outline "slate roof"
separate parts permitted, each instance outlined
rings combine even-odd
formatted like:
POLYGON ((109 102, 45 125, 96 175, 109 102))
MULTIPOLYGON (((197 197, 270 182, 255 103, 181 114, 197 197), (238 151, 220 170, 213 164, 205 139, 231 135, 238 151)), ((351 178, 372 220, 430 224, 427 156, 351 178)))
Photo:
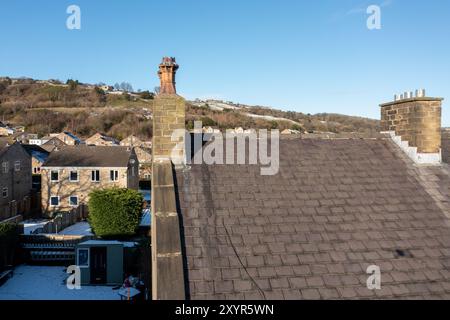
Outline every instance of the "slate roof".
POLYGON ((332 140, 282 138, 280 142, 280 170, 277 176, 260 176, 259 166, 243 165, 192 165, 189 170, 176 170, 177 190, 185 249, 188 294, 191 299, 291 299, 450 298, 450 220, 449 199, 450 173, 447 165, 435 167, 417 167, 388 139, 354 139, 332 140), (381 290, 367 290, 366 283, 369 276, 366 272, 368 265, 378 265, 381 269, 381 290))
POLYGON ((26 152, 32 157, 33 157, 42 163, 47 159, 49 155, 49 151, 46 150, 40 146, 36 145, 22 145, 26 152))
POLYGON ((43 167, 121 167, 127 167, 130 158, 134 151, 128 147, 110 146, 95 146, 78 145, 74 146, 65 146, 60 149, 51 152, 48 158, 43 165, 43 167))
MULTIPOLYGON (((66 143, 65 143, 61 140, 55 137, 49 137, 49 140, 45 143, 41 145, 42 148, 48 152, 52 152, 56 147, 59 147, 66 146, 66 143)), ((45 140, 47 138, 42 138, 42 140, 45 140)))

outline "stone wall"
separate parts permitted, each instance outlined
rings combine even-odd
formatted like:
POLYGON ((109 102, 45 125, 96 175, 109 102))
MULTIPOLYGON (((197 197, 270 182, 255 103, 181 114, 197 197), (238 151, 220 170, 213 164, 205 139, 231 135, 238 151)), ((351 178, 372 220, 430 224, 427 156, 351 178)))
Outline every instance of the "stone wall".
POLYGON ((179 133, 184 132, 185 126, 185 100, 181 97, 177 95, 169 95, 161 94, 154 100, 153 115, 153 159, 171 159, 174 164, 178 166, 185 163, 185 158, 184 133, 179 135, 176 139, 172 139, 172 136, 176 130, 180 130, 179 133))
POLYGON ((175 186, 172 165, 170 159, 160 160, 155 159, 153 163, 152 196, 152 207, 151 211, 152 215, 151 231, 152 251, 152 299, 157 300, 184 300, 186 296, 185 293, 185 282, 183 264, 181 236, 180 224, 176 201, 175 186))
POLYGON ((442 132, 442 161, 450 164, 450 129, 443 129, 442 132))
POLYGON ((443 99, 439 98, 412 98, 392 102, 381 105, 381 121, 382 131, 395 131, 396 136, 400 136, 403 141, 408 141, 410 147, 417 147, 417 153, 439 153, 441 148, 441 104, 443 99))

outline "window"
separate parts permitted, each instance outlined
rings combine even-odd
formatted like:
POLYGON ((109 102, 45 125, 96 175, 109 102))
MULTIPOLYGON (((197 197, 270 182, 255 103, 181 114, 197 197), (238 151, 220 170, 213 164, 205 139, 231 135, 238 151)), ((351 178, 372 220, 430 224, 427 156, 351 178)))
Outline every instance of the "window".
POLYGON ((7 162, 3 162, 2 165, 2 169, 3 173, 8 173, 9 169, 9 163, 7 162))
POLYGON ((70 196, 69 201, 69 205, 72 206, 78 206, 78 196, 70 196))
POLYGON ((51 196, 50 199, 50 205, 53 206, 58 206, 59 204, 59 196, 51 196))
POLYGON ((77 251, 77 266, 81 268, 88 268, 89 266, 89 249, 87 248, 78 248, 77 251))
POLYGON ((8 196, 8 188, 6 187, 2 189, 2 194, 3 198, 7 198, 8 196))
POLYGON ((78 171, 70 171, 70 181, 73 182, 78 182, 78 171))
POLYGON ((134 178, 135 174, 135 168, 133 165, 131 169, 132 171, 132 175, 134 178))
POLYGON ((110 170, 110 181, 118 181, 118 176, 119 174, 117 170, 110 170))
POLYGON ((91 173, 91 181, 95 182, 99 182, 100 180, 100 171, 98 170, 93 170, 91 173))
POLYGON ((21 167, 21 163, 19 159, 18 161, 15 161, 14 166, 15 171, 20 171, 21 167))
POLYGON ((51 171, 51 181, 54 182, 58 182, 59 180, 59 171, 51 171))

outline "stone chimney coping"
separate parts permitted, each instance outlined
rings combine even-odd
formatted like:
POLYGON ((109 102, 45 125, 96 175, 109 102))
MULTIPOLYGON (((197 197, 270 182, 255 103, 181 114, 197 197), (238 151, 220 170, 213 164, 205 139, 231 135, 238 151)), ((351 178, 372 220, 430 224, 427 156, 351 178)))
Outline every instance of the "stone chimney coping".
POLYGON ((382 104, 380 104, 380 107, 384 107, 393 105, 411 102, 418 101, 443 101, 444 99, 445 98, 433 97, 415 97, 411 98, 403 99, 386 103, 382 104))

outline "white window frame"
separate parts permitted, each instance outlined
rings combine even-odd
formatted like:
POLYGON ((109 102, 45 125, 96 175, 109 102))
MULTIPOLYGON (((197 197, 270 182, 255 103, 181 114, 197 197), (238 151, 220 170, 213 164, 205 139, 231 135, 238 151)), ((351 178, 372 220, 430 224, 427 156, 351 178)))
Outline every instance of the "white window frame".
POLYGON ((56 207, 60 206, 60 197, 58 196, 50 196, 49 203, 50 207, 56 207), (56 198, 58 199, 58 203, 57 205, 53 205, 52 202, 52 198, 56 198))
POLYGON ((90 268, 90 248, 77 248, 76 257, 76 265, 81 268, 90 268), (80 250, 87 251, 87 264, 83 265, 80 265, 79 262, 79 251, 82 251, 80 250))
POLYGON ((118 182, 119 180, 119 170, 110 170, 110 181, 113 182, 118 182), (113 173, 113 178, 115 179, 111 179, 111 173, 113 173))
POLYGON ((10 162, 6 161, 2 163, 2 172, 6 174, 7 173, 9 172, 9 163, 10 162))
POLYGON ((5 188, 2 188, 2 196, 3 198, 7 198, 9 193, 9 191, 7 187, 3 187, 5 188))
POLYGON ((73 196, 69 196, 69 206, 74 207, 78 207, 79 203, 79 197, 76 195, 71 195, 73 196), (77 200, 77 204, 75 205, 71 203, 71 198, 76 198, 77 200))
POLYGON ((79 171, 77 170, 70 170, 69 173, 69 181, 72 182, 79 182, 79 171), (73 172, 76 172, 77 176, 77 179, 76 180, 72 180, 72 177, 71 176, 73 172))
POLYGON ((59 182, 60 173, 59 170, 50 170, 50 181, 53 182, 59 182), (52 178, 52 174, 55 172, 56 172, 58 176, 57 180, 53 180, 52 178))
POLYGON ((22 161, 18 160, 14 162, 14 169, 17 173, 18 172, 21 170, 21 162, 22 161))
MULTIPOLYGON (((91 182, 95 182, 97 183, 101 181, 101 175, 100 170, 91 170, 91 182), (94 173, 98 172, 98 180, 93 179, 93 173, 96 172, 94 173)), ((94 174, 95 176, 97 175, 95 174, 94 174)))

